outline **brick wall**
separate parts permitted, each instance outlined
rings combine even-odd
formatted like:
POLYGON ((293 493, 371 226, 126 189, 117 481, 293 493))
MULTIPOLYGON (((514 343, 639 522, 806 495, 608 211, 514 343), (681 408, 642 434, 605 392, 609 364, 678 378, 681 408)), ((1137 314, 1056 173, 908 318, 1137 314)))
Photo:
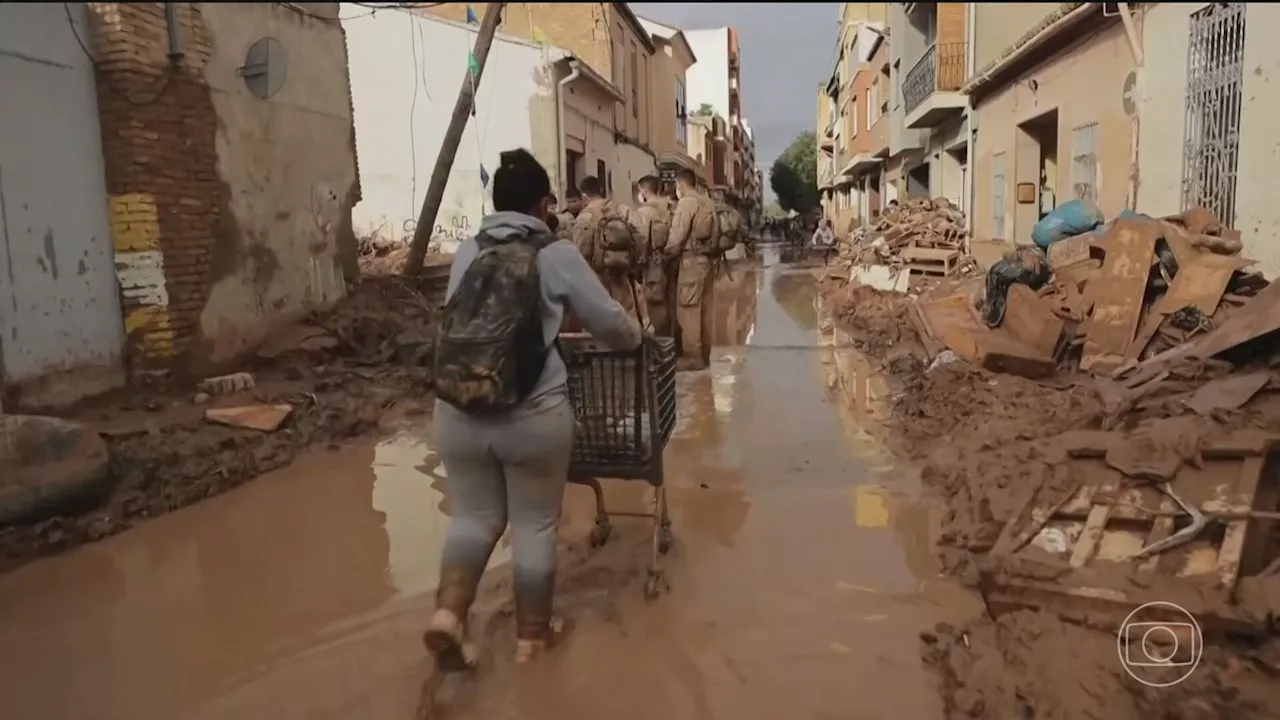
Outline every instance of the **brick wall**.
POLYGON ((229 189, 218 178, 215 142, 219 123, 201 70, 211 55, 210 37, 202 18, 201 3, 176 3, 184 56, 176 63, 167 58, 165 6, 160 3, 90 3, 91 40, 95 57, 106 178, 131 371, 169 369, 190 345, 209 289, 213 238, 228 231, 222 222, 229 189))
MULTIPOLYGON (((500 30, 503 34, 532 40, 534 26, 541 30, 553 44, 571 52, 586 62, 605 78, 614 78, 614 72, 610 49, 609 14, 605 3, 508 3, 500 30)), ((449 2, 422 9, 422 12, 465 23, 467 6, 471 6, 478 20, 484 17, 488 3, 449 2)))

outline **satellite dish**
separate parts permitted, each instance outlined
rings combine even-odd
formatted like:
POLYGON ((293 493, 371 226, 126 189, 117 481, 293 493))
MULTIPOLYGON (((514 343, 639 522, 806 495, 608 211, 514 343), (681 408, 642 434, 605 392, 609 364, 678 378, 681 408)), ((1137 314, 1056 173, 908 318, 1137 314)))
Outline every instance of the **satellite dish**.
POLYGON ((1122 106, 1126 115, 1132 117, 1137 110, 1138 100, 1136 89, 1137 78, 1136 71, 1130 71, 1127 75, 1123 84, 1122 99, 1122 106))
POLYGON ((269 98, 278 92, 285 81, 286 69, 286 56, 283 46, 276 38, 264 37, 255 42, 248 50, 244 65, 237 69, 237 73, 244 81, 250 92, 258 98, 269 98))

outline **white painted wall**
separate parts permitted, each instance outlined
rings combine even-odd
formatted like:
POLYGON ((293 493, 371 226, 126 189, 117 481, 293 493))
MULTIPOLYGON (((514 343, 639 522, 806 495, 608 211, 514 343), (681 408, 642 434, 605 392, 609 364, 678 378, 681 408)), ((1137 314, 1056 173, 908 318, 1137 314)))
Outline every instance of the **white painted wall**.
MULTIPOLYGON (((347 14, 360 16, 344 23, 347 35, 359 165, 363 200, 353 209, 353 228, 358 237, 373 235, 406 241, 411 235, 466 70, 468 54, 475 41, 476 28, 435 18, 415 16, 403 11, 384 11, 370 17, 366 10, 347 14)), ((519 147, 529 148, 548 170, 555 186, 560 145, 556 129, 556 79, 552 63, 565 56, 566 52, 499 35, 491 48, 476 99, 476 116, 467 122, 433 232, 433 241, 449 252, 465 237, 475 232, 484 213, 491 210, 491 193, 481 183, 481 164, 491 177, 498 166, 500 152, 519 147)))
POLYGON ((703 103, 710 104, 716 113, 725 118, 729 117, 728 27, 702 30, 685 30, 685 35, 698 61, 686 71, 687 97, 690 113, 696 112, 703 103))
MULTIPOLYGON (((1280 136, 1274 131, 1274 119, 1280 115, 1280 94, 1273 82, 1280 83, 1280 44, 1275 42, 1271 29, 1280 26, 1280 6, 1250 2, 1247 7, 1242 88, 1243 103, 1240 136, 1235 228, 1241 231, 1245 255, 1258 261, 1258 267, 1270 278, 1280 277, 1280 244, 1273 239, 1280 226, 1280 204, 1275 201, 1274 188, 1280 163, 1280 136)), ((1182 208, 1181 180, 1185 134, 1185 108, 1190 16, 1206 3, 1156 3, 1146 10, 1143 26, 1145 61, 1142 92, 1139 149, 1140 181, 1137 208, 1140 212, 1158 216, 1179 212, 1182 208)))

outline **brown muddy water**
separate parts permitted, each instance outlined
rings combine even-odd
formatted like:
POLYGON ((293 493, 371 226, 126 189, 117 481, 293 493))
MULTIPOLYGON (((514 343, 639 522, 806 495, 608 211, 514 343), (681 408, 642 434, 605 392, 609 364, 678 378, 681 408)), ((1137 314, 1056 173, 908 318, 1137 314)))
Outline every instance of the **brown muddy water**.
MULTIPOLYGON (((566 549, 559 601, 574 627, 564 643, 530 666, 511 666, 509 622, 500 611, 483 624, 488 660, 475 679, 444 687, 437 698, 437 717, 518 718, 610 717, 618 719, 940 718, 942 705, 918 656, 918 633, 940 621, 961 622, 980 612, 977 600, 940 576, 929 548, 936 514, 918 499, 916 475, 896 467, 866 431, 886 390, 848 351, 823 349, 812 274, 766 260, 764 268, 736 270, 718 285, 715 333, 719 349, 711 370, 680 376, 678 429, 668 448, 667 472, 677 544, 666 562, 671 591, 653 603, 643 601, 639 580, 648 528, 640 521, 617 520, 610 544, 590 554, 584 548, 591 517, 589 492, 570 487, 563 533, 566 549)), ((8 717, 80 720, 173 720, 217 718, 417 718, 431 664, 420 645, 448 516, 443 472, 431 449, 429 427, 417 427, 384 441, 313 453, 287 469, 125 533, 0 577, 0 689, 8 717)), ((643 503, 646 487, 606 482, 609 502, 619 508, 643 503)), ((500 578, 511 550, 504 540, 494 557, 494 575, 500 578)), ((508 590, 490 591, 492 608, 508 590)))

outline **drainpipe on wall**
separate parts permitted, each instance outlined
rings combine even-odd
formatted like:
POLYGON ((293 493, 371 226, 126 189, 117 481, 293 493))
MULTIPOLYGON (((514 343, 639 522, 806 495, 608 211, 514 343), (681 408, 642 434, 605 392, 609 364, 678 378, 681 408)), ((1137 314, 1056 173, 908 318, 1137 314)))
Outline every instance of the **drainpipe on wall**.
POLYGON ((1144 52, 1141 31, 1135 22, 1127 2, 1118 3, 1119 12, 1128 42, 1135 64, 1134 113, 1131 119, 1131 133, 1130 178, 1127 207, 1136 212, 1140 181, 1139 160, 1140 119, 1143 82, 1144 52))
MULTIPOLYGON (((965 131, 968 144, 965 180, 968 184, 967 205, 964 209, 966 225, 965 253, 971 253, 971 241, 974 224, 972 217, 976 196, 975 170, 977 163, 976 130, 973 126, 973 111, 972 103, 966 95, 965 120, 965 131)), ((966 76, 975 71, 976 55, 976 11, 974 3, 966 3, 966 76)))
POLYGON ((557 164, 558 174, 557 183, 560 189, 559 199, 562 203, 567 201, 567 176, 565 144, 565 94, 568 84, 581 76, 581 65, 575 60, 570 62, 571 73, 558 83, 557 96, 557 127, 558 137, 556 145, 558 155, 557 164))

